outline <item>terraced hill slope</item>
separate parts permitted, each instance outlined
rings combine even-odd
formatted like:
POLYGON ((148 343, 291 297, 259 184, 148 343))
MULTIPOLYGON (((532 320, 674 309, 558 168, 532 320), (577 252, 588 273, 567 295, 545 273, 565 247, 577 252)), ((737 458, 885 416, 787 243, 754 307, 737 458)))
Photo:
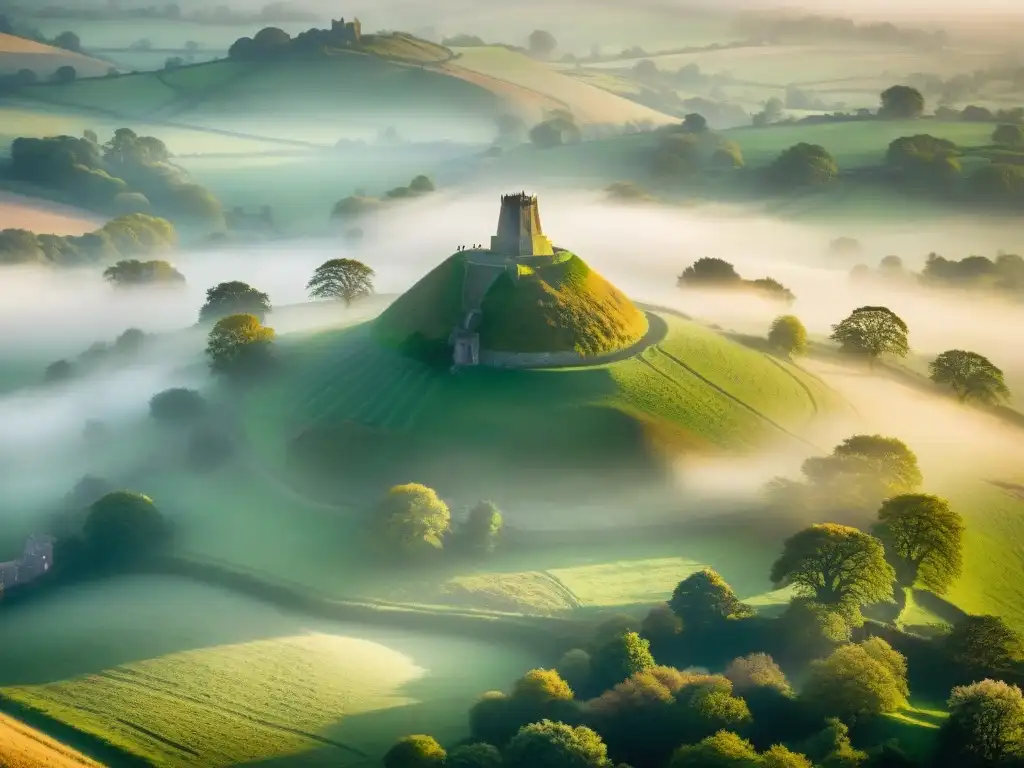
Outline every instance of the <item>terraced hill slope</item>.
POLYGON ((47 78, 62 66, 73 66, 79 77, 98 77, 106 74, 111 69, 111 64, 82 54, 76 53, 12 35, 0 33, 0 75, 9 75, 24 69, 32 70, 40 80, 47 78))

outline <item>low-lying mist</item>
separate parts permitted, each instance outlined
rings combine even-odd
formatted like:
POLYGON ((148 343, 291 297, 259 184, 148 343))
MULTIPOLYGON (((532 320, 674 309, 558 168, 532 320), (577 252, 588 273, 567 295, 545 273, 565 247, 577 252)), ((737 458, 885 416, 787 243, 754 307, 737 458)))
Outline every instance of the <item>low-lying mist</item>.
MULTIPOLYGON (((278 310, 267 321, 281 333, 308 330, 370 316, 382 308, 384 295, 402 292, 461 245, 487 244, 496 226, 500 193, 512 190, 492 189, 475 194, 438 193, 428 199, 390 206, 364 223, 365 239, 355 244, 338 239, 298 240, 231 249, 204 249, 170 256, 187 280, 183 289, 116 290, 102 280, 100 268, 70 271, 5 268, 0 286, 0 364, 39 364, 39 380, 47 362, 77 355, 95 341, 111 341, 130 326, 161 335, 159 346, 132 368, 106 370, 53 387, 23 387, 0 397, 0 481, 6 509, 24 511, 64 494, 84 472, 112 471, 134 458, 131 450, 112 450, 97 456, 83 448, 82 430, 86 419, 104 420, 113 436, 134 434, 145 426, 148 398, 168 386, 201 386, 206 379, 201 331, 177 332, 194 326, 206 289, 223 280, 242 280, 267 293, 278 310), (377 271, 376 286, 383 299, 350 311, 328 302, 307 310, 292 306, 306 301, 306 284, 316 265, 341 256, 361 259, 377 271)), ((855 236, 866 248, 859 260, 874 264, 886 254, 898 254, 913 269, 933 250, 952 258, 1019 248, 1022 236, 1008 227, 940 224, 886 228, 850 224, 847 230, 793 223, 722 206, 691 208, 616 206, 592 197, 540 190, 544 229, 556 244, 574 251, 637 300, 667 307, 740 333, 763 336, 772 318, 785 312, 799 315, 813 335, 824 335, 856 306, 883 303, 907 320, 912 348, 929 354, 956 347, 974 349, 1008 370, 1012 388, 1019 346, 1014 331, 1024 320, 1024 307, 963 294, 953 295, 850 282, 848 272, 856 261, 830 254, 827 244, 838 236, 855 236), (676 278, 685 267, 704 255, 725 259, 745 278, 775 277, 797 295, 791 308, 742 294, 708 294, 677 289, 676 278)), ((855 431, 880 432, 904 438, 921 456, 926 475, 964 466, 963 457, 1017 460, 1019 438, 992 418, 884 379, 819 363, 806 365, 846 397, 856 410, 821 426, 805 446, 788 442, 754 457, 685 462, 680 469, 680 486, 693 495, 679 504, 692 509, 709 499, 751 499, 768 477, 794 474, 805 456, 825 451, 855 431)))

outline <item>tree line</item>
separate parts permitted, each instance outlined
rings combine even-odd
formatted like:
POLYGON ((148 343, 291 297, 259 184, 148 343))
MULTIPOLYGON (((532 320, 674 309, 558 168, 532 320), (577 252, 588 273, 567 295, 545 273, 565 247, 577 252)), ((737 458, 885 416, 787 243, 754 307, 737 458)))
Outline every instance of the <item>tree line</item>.
POLYGON ((10 162, 3 172, 11 178, 58 191, 77 205, 119 215, 156 213, 180 225, 214 229, 223 229, 224 222, 220 203, 208 190, 192 181, 186 171, 172 162, 172 154, 162 140, 149 136, 140 136, 129 128, 118 128, 107 142, 101 143, 95 131, 86 131, 82 137, 60 136, 41 138, 17 138, 12 142, 10 162))
MULTIPOLYGON (((38 235, 28 230, 12 229, 0 230, 0 264, 16 264, 37 263, 58 266, 75 266, 122 259, 121 265, 130 263, 135 257, 166 253, 178 243, 178 235, 174 226, 167 220, 142 213, 135 213, 115 218, 96 231, 79 236, 38 235)), ((109 278, 120 283, 123 267, 111 267, 109 278)), ((163 265, 167 262, 153 261, 144 264, 163 265)), ((159 271, 164 267, 150 266, 159 271)))

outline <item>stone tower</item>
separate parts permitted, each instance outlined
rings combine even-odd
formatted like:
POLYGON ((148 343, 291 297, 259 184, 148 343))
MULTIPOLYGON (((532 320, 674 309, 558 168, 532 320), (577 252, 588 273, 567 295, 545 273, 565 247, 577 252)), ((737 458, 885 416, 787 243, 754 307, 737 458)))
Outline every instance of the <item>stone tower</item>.
POLYGON ((553 244, 542 232, 537 198, 523 193, 502 196, 497 234, 491 238, 491 252, 507 257, 554 256, 553 244))

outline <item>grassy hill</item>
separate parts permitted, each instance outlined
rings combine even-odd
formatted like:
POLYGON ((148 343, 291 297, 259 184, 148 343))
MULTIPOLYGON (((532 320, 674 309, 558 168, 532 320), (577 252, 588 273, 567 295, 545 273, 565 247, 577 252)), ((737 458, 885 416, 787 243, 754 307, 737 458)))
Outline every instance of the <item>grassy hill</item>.
POLYGON ((10 717, 0 714, 0 764, 8 768, 101 768, 100 764, 64 745, 10 717))
POLYGON ((581 506, 632 481, 657 490, 666 479, 665 453, 699 450, 744 450, 774 440, 795 441, 835 399, 819 382, 788 363, 770 358, 694 323, 665 316, 666 337, 640 355, 613 364, 574 369, 503 371, 470 368, 455 376, 374 344, 368 326, 281 340, 288 376, 253 393, 246 403, 248 431, 261 454, 279 465, 286 454, 303 475, 317 477, 327 498, 354 503, 375 496, 381 487, 414 478, 437 487, 443 494, 467 503, 482 496, 525 507, 570 498, 581 506), (522 472, 530 473, 531 483, 521 483, 522 472))
POLYGON ((34 71, 40 80, 47 78, 62 66, 73 66, 79 77, 98 77, 106 74, 112 68, 110 63, 84 55, 12 35, 0 33, 0 75, 11 75, 23 69, 34 71))
POLYGON ((517 647, 429 634, 315 620, 286 613, 247 598, 191 582, 155 577, 136 577, 72 588, 8 612, 0 632, 6 651, 0 662, 0 694, 152 765, 206 768, 249 763, 357 768, 375 765, 383 753, 414 721, 449 742, 465 736, 467 708, 481 691, 501 687, 540 661, 517 647), (75 637, 78 650, 69 655, 64 638, 75 637))
MULTIPOLYGON (((639 340, 647 330, 646 320, 627 298, 577 256, 562 251, 565 258, 556 264, 532 270, 515 281, 505 274, 497 278, 482 299, 481 349, 514 352, 542 352, 575 351, 585 355, 598 355, 627 347, 639 340)), ((385 310, 375 325, 376 334, 387 344, 420 356, 450 357, 448 338, 453 328, 462 321, 466 253, 456 253, 429 273, 385 310)))

